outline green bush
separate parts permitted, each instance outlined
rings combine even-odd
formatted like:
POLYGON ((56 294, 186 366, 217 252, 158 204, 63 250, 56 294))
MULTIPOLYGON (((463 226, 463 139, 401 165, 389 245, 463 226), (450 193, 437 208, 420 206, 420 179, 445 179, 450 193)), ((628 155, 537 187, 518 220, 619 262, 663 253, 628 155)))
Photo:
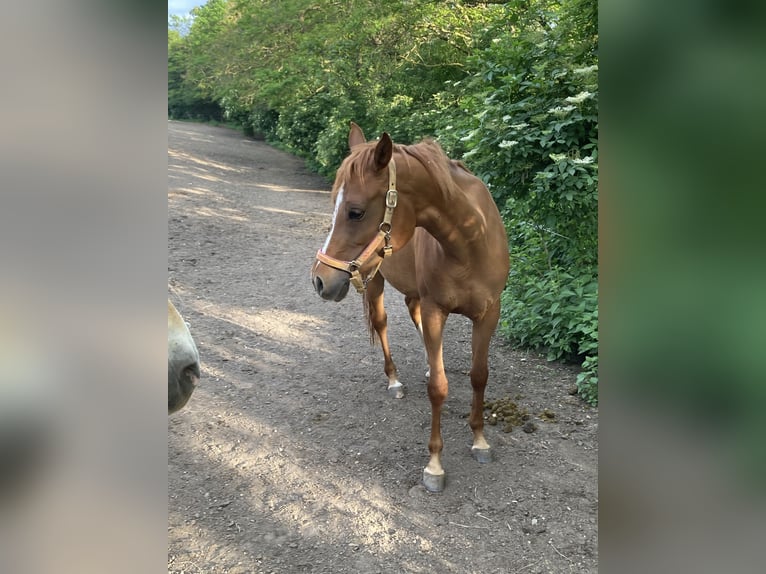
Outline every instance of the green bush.
POLYGON ((250 127, 254 135, 269 140, 276 138, 276 129, 279 118, 279 112, 264 105, 257 105, 252 108, 247 119, 247 123, 250 127))
POLYGON ((325 126, 326 119, 336 106, 332 96, 322 93, 300 101, 291 107, 280 112, 276 127, 276 135, 279 140, 294 152, 304 157, 310 157, 314 149, 317 138, 317 134, 321 133, 325 126))
POLYGON ((525 346, 546 351, 549 360, 563 359, 571 361, 582 360, 598 350, 598 308, 597 303, 598 291, 596 279, 587 273, 576 277, 554 269, 540 277, 523 274, 513 269, 502 297, 503 309, 501 315, 500 329, 503 334, 525 346))
POLYGON ((334 111, 325 125, 324 129, 317 135, 314 150, 314 155, 317 165, 319 173, 330 178, 333 177, 337 168, 348 153, 348 141, 349 127, 351 119, 339 116, 340 112, 334 111))
POLYGON ((578 393, 585 401, 594 406, 598 405, 598 356, 594 355, 586 358, 582 365, 583 371, 577 377, 576 382, 578 393))

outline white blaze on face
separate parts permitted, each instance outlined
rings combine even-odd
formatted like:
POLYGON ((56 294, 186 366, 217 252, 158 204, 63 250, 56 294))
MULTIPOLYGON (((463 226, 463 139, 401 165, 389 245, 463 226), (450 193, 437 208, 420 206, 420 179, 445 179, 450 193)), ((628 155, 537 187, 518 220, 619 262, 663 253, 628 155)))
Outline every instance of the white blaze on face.
POLYGON ((330 231, 322 248, 322 253, 326 253, 326 251, 335 228, 336 220, 341 206, 344 200, 344 186, 342 185, 339 189, 332 218, 332 225, 330 231))

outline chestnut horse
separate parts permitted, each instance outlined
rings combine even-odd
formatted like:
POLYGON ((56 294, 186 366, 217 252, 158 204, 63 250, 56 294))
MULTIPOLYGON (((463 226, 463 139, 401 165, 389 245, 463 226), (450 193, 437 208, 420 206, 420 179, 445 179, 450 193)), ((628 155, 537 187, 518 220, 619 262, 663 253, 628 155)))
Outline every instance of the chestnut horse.
POLYGON ((387 336, 387 318, 383 303, 384 279, 404 295, 409 313, 424 341, 428 363, 428 394, 432 409, 431 432, 429 443, 430 459, 423 473, 423 485, 431 492, 443 491, 446 476, 442 464, 441 410, 449 389, 442 357, 443 329, 449 313, 460 313, 473 321, 471 382, 473 395, 469 424, 473 432, 472 455, 480 462, 491 461, 490 447, 484 436, 483 403, 488 374, 488 347, 499 318, 501 294, 509 271, 507 236, 498 210, 485 185, 460 162, 448 159, 436 141, 426 140, 410 146, 394 145, 386 132, 375 142, 367 142, 361 129, 352 122, 349 137, 350 153, 338 168, 332 194, 334 209, 331 230, 312 267, 312 282, 318 294, 325 300, 341 301, 352 283, 364 296, 372 338, 376 334, 382 344, 389 394, 400 399, 404 395, 390 351, 387 336))
POLYGON ((188 327, 183 319, 172 303, 168 299, 168 414, 178 411, 187 403, 200 378, 199 354, 188 327))

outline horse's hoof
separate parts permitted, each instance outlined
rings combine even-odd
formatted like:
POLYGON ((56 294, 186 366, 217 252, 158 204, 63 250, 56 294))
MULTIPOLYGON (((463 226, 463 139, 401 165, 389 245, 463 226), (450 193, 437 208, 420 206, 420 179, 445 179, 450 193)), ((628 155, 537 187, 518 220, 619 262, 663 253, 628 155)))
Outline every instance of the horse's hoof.
POLYGON ((423 484, 427 491, 434 493, 443 492, 445 485, 445 474, 436 475, 429 473, 427 469, 424 469, 423 476, 423 484))
POLYGON ((489 448, 484 449, 476 448, 472 448, 471 450, 473 458, 480 463, 486 463, 491 462, 492 458, 491 449, 489 448))
POLYGON ((401 383, 397 382, 387 388, 387 390, 389 397, 397 399, 402 399, 405 395, 404 387, 401 383))

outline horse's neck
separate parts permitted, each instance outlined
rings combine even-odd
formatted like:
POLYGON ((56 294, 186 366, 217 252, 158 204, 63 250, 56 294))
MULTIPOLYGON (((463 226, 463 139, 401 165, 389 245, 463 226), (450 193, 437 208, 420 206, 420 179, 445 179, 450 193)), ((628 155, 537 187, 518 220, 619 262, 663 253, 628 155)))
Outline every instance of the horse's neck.
MULTIPOLYGON (((473 199, 471 195, 463 190, 448 195, 432 183, 427 186, 429 193, 423 193, 425 187, 413 190, 413 195, 417 226, 422 227, 427 231, 444 247, 446 251, 456 256, 469 258, 474 256, 473 249, 476 244, 475 240, 481 229, 486 227, 486 216, 473 199)), ((420 176, 431 179, 423 167, 420 176)))

